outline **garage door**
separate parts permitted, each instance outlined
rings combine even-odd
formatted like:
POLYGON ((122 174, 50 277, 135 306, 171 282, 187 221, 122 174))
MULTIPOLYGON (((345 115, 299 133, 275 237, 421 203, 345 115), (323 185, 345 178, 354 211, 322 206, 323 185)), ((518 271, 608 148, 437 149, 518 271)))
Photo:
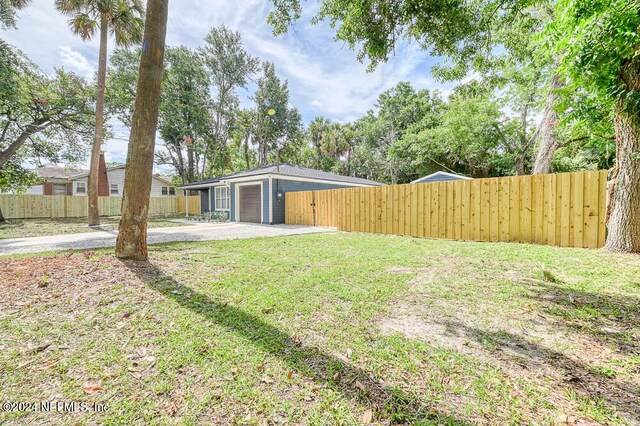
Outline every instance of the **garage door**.
POLYGON ((241 222, 246 222, 261 223, 261 200, 262 196, 261 191, 261 185, 248 185, 244 186, 239 186, 239 218, 241 222))

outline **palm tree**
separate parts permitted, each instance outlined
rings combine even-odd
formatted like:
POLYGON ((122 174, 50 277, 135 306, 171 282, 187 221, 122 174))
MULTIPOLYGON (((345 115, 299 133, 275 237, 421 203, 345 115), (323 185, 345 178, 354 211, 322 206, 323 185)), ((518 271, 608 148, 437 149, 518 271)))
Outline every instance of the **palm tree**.
POLYGON ((88 226, 95 226, 100 224, 98 205, 98 181, 99 161, 103 135, 105 86, 107 59, 107 44, 109 35, 114 36, 117 44, 126 47, 142 42, 144 22, 144 7, 141 0, 55 0, 55 6, 62 14, 70 17, 69 24, 72 31, 84 40, 90 40, 99 29, 100 38, 99 59, 96 105, 96 121, 88 184, 88 226))

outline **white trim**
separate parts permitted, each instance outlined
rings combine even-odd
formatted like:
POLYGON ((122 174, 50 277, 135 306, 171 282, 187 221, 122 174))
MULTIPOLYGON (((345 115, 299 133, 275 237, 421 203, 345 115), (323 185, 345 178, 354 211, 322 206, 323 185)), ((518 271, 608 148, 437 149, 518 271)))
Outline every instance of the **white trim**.
POLYGON ((263 183, 261 179, 259 182, 234 183, 236 186, 235 190, 236 194, 234 202, 235 206, 235 222, 240 222, 240 213, 239 198, 240 200, 239 193, 239 187, 244 186, 253 186, 260 185, 260 223, 262 224, 264 223, 263 200, 264 196, 263 189, 263 183))
POLYGON ((461 179, 462 180, 472 180, 472 178, 462 175, 455 174, 446 172, 439 171, 423 177, 422 177, 411 182, 412 183, 421 183, 423 182, 419 182, 437 175, 444 175, 461 179))
POLYGON ((188 190, 206 189, 210 187, 225 185, 224 184, 223 182, 217 182, 215 183, 210 183, 198 185, 186 185, 178 187, 178 188, 188 190))
POLYGON ((384 186, 384 184, 377 185, 371 184, 354 183, 315 178, 295 177, 287 175, 274 173, 270 174, 266 174, 256 175, 238 178, 233 178, 222 180, 220 182, 227 182, 231 183, 262 180, 272 178, 283 180, 297 181, 326 183, 334 185, 338 185, 356 187, 367 187, 384 186))
POLYGON ((269 199, 269 224, 273 224, 273 199, 272 182, 272 178, 273 177, 269 176, 269 184, 268 188, 269 194, 268 201, 269 199))
POLYGON ((230 210, 230 190, 228 187, 224 186, 215 186, 217 187, 212 187, 213 191, 214 199, 214 207, 215 211, 224 211, 229 212, 230 210), (228 199, 227 205, 227 209, 219 209, 217 205, 217 197, 216 190, 218 189, 225 189, 227 190, 227 194, 226 198, 228 199))

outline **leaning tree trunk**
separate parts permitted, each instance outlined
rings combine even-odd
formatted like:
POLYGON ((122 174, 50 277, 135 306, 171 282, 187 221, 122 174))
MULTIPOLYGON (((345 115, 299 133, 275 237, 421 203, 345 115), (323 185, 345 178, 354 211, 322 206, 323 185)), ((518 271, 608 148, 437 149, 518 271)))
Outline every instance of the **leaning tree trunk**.
MULTIPOLYGON (((637 108, 631 108, 621 100, 614 109, 614 122, 616 142, 616 169, 609 197, 610 204, 606 248, 612 251, 640 253, 640 114, 637 108)), ((626 89, 638 93, 640 89, 640 59, 635 59, 623 64, 621 71, 621 78, 626 89)))
POLYGON ((106 69, 107 57, 108 23, 108 16, 104 13, 101 18, 100 33, 100 38, 99 61, 96 104, 96 119, 93 145, 91 154, 90 171, 88 179, 88 226, 94 226, 100 225, 100 221, 98 203, 99 168, 102 143, 104 114, 106 69))
POLYGON ((558 115, 555 109, 558 96, 556 91, 561 88, 563 84, 559 75, 555 72, 551 81, 549 93, 547 97, 545 110, 541 121, 539 127, 540 142, 532 174, 545 174, 550 172, 552 159, 556 152, 560 146, 557 136, 556 131, 558 123, 558 115))
POLYGON ((155 142, 158 118, 160 96, 168 10, 168 0, 148 0, 145 24, 143 47, 139 69, 139 75, 127 158, 122 205, 122 213, 116 245, 116 257, 140 260, 147 260, 147 221, 152 179, 155 142))
POLYGON ((3 151, 0 151, 0 168, 4 166, 15 154, 29 139, 33 135, 47 127, 48 120, 44 119, 38 119, 27 125, 20 135, 3 151))

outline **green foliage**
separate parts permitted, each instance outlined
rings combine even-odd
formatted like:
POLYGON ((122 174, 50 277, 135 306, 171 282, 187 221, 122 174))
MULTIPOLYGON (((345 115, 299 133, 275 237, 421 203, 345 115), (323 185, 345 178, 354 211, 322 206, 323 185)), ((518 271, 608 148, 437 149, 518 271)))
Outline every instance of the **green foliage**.
POLYGON ((253 57, 245 50, 239 33, 222 26, 212 28, 205 38, 205 45, 199 49, 199 54, 204 62, 206 74, 213 89, 212 101, 210 105, 211 126, 212 130, 210 137, 204 148, 205 161, 209 161, 209 167, 203 168, 204 173, 212 174, 215 169, 220 174, 229 169, 235 170, 233 164, 233 152, 228 146, 233 138, 235 122, 239 115, 239 106, 238 89, 246 89, 249 79, 258 72, 260 63, 258 59, 253 57))
POLYGON ((509 122, 504 123, 499 104, 494 100, 484 97, 454 98, 450 100, 447 110, 443 113, 437 126, 415 126, 392 150, 393 155, 407 159, 412 169, 426 173, 428 166, 437 166, 477 177, 482 177, 505 174, 513 171, 513 158, 509 159, 507 143, 515 137, 513 125, 509 122))
POLYGON ((19 159, 15 158, 6 163, 3 167, 0 168, 0 190, 7 191, 15 191, 19 193, 23 191, 37 182, 37 177, 35 173, 29 170, 19 163, 19 159))
MULTIPOLYGON (((372 68, 388 59, 399 42, 403 40, 410 40, 431 51, 433 56, 443 56, 462 49, 467 52, 483 51, 486 46, 488 28, 487 24, 490 7, 480 7, 487 5, 495 5, 493 10, 497 11, 500 3, 491 1, 433 0, 429 1, 411 0, 322 0, 313 22, 327 20, 336 31, 336 38, 347 43, 350 47, 359 49, 358 56, 360 60, 369 59, 372 68)), ((273 0, 274 8, 267 19, 277 35, 287 31, 288 27, 301 16, 301 2, 297 0, 273 0)))
MULTIPOLYGON (((167 48, 166 53, 160 106, 159 135, 162 139, 164 148, 156 151, 156 162, 170 165, 184 183, 239 169, 244 162, 237 156, 245 157, 238 150, 242 144, 249 146, 253 127, 253 116, 242 115, 239 106, 238 89, 246 88, 249 78, 257 71, 258 60, 248 55, 243 46, 239 33, 222 27, 212 28, 205 39, 205 45, 195 51, 183 46, 167 48)), ((140 50, 117 49, 112 57, 107 79, 107 106, 125 125, 130 126, 130 118, 133 110, 140 54, 140 50)))
POLYGON ((206 153, 205 146, 211 137, 209 133, 212 126, 209 110, 211 103, 208 85, 208 76, 205 70, 204 64, 199 55, 185 47, 167 48, 165 55, 166 68, 163 77, 163 87, 160 106, 159 133, 164 142, 166 153, 159 152, 156 159, 161 163, 174 165, 184 182, 192 182, 202 175, 202 170, 196 170, 200 161, 194 157, 206 153), (187 150, 187 161, 177 161, 179 154, 183 149, 187 150))
POLYGON ((16 11, 25 7, 30 3, 30 0, 0 0, 0 29, 15 28, 16 26, 16 11))
POLYGON ((289 93, 287 81, 281 81, 276 74, 274 65, 267 61, 263 65, 263 74, 256 82, 258 88, 252 98, 256 105, 254 113, 254 139, 258 147, 259 164, 264 165, 289 160, 297 163, 297 158, 302 142, 302 123, 301 116, 298 110, 289 106, 289 93))
POLYGON ((605 100, 621 101, 631 110, 636 110, 640 104, 640 98, 637 91, 629 89, 621 76, 622 67, 636 56, 640 39, 639 31, 640 21, 637 2, 633 0, 562 0, 557 3, 554 20, 547 30, 547 36, 550 48, 562 57, 562 71, 570 77, 573 89, 583 89, 605 100))
POLYGON ((144 6, 142 0, 54 0, 56 9, 69 18, 68 22, 72 31, 84 40, 90 40, 99 32, 102 17, 107 17, 109 34, 115 38, 117 45, 125 47, 140 43, 143 37, 144 21, 144 6))
POLYGON ((342 126, 348 130, 341 145, 349 153, 346 168, 347 173, 387 182, 404 182, 415 177, 416 170, 410 158, 399 151, 398 146, 408 133, 437 126, 446 105, 438 93, 425 90, 415 91, 409 83, 402 82, 379 95, 375 111, 371 111, 352 125, 342 126))
POLYGON ((84 158, 87 151, 87 143, 93 131, 94 121, 94 88, 79 77, 58 69, 52 77, 44 74, 20 52, 0 41, 0 157, 8 162, 1 166, 5 187, 23 186, 29 182, 29 175, 22 166, 26 162, 34 163, 49 162, 66 162, 73 163, 84 158), (7 176, 11 176, 11 184, 7 176))

